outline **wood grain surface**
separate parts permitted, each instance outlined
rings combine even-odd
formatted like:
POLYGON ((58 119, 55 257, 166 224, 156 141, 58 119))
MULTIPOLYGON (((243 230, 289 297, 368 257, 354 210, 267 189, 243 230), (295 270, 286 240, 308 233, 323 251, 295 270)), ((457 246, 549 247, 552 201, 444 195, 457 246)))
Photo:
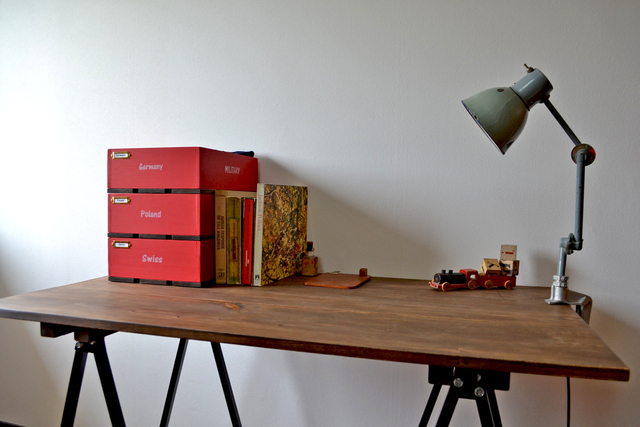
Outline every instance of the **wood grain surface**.
POLYGON ((293 277, 264 287, 223 286, 204 289, 110 282, 102 278, 0 299, 0 317, 33 321, 76 328, 137 333, 342 356, 454 367, 461 367, 520 373, 629 381, 629 369, 569 306, 547 305, 543 300, 549 296, 549 288, 519 286, 512 290, 488 290, 441 292, 431 289, 426 281, 380 278, 374 278, 359 288, 348 290, 303 286, 304 277, 293 277))

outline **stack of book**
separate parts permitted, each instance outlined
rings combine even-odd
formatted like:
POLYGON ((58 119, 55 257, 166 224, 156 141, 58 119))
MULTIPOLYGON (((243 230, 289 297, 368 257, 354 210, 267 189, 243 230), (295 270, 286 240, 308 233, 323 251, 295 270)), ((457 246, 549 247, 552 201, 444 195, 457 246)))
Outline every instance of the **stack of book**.
POLYGON ((302 260, 306 250, 308 191, 307 187, 258 183, 256 193, 224 191, 216 192, 215 200, 216 266, 216 284, 237 284, 261 286, 301 272, 302 260))
POLYGON ((215 195, 215 256, 216 284, 251 284, 252 271, 248 271, 251 265, 253 254, 249 257, 244 253, 244 249, 253 245, 253 232, 256 192, 226 191, 218 191, 215 195))

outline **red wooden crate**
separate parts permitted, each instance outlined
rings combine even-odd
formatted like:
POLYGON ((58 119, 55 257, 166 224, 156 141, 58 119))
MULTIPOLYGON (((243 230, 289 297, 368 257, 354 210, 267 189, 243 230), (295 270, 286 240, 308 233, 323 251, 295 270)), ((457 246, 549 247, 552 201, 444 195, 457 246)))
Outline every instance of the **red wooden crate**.
POLYGON ((140 234, 211 237, 215 234, 214 219, 214 194, 157 194, 135 193, 109 194, 108 207, 108 233, 113 234, 140 234))
POLYGON ((188 240, 170 240, 130 238, 109 238, 108 254, 109 258, 109 279, 115 281, 145 281, 188 286, 206 286, 213 283, 215 277, 214 258, 214 238, 200 241, 188 240))
POLYGON ((258 160, 252 157, 199 147, 163 147, 153 148, 108 149, 108 189, 194 189, 256 191, 258 176, 258 160))

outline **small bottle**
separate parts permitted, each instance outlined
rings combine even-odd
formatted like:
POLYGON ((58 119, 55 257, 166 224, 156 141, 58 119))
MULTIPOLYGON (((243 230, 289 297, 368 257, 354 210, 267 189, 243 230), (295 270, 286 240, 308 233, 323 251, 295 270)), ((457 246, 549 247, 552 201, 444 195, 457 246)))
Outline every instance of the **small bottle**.
POLYGON ((306 252, 302 259, 302 276, 314 276, 318 275, 318 258, 314 254, 314 249, 312 241, 308 241, 307 244, 306 252))

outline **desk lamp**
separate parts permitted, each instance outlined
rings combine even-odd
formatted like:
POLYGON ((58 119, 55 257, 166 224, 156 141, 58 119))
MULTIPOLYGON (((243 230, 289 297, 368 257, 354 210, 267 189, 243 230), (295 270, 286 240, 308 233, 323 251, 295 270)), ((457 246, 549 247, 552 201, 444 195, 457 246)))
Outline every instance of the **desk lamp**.
POLYGON ((583 241, 582 237, 583 221, 585 168, 593 162, 596 156, 595 151, 591 146, 581 143, 549 100, 549 95, 553 87, 547 78, 540 70, 525 65, 528 74, 510 87, 499 87, 486 90, 462 101, 463 105, 481 128, 502 154, 504 155, 520 134, 527 119, 528 111, 534 106, 541 103, 547 107, 575 145, 571 153, 573 161, 577 166, 576 205, 575 206, 575 231, 565 238, 561 238, 557 274, 553 278, 550 298, 545 301, 549 304, 567 304, 576 306, 576 310, 585 321, 589 322, 592 303, 591 297, 569 290, 568 285, 568 276, 565 275, 567 256, 582 248, 583 241))

